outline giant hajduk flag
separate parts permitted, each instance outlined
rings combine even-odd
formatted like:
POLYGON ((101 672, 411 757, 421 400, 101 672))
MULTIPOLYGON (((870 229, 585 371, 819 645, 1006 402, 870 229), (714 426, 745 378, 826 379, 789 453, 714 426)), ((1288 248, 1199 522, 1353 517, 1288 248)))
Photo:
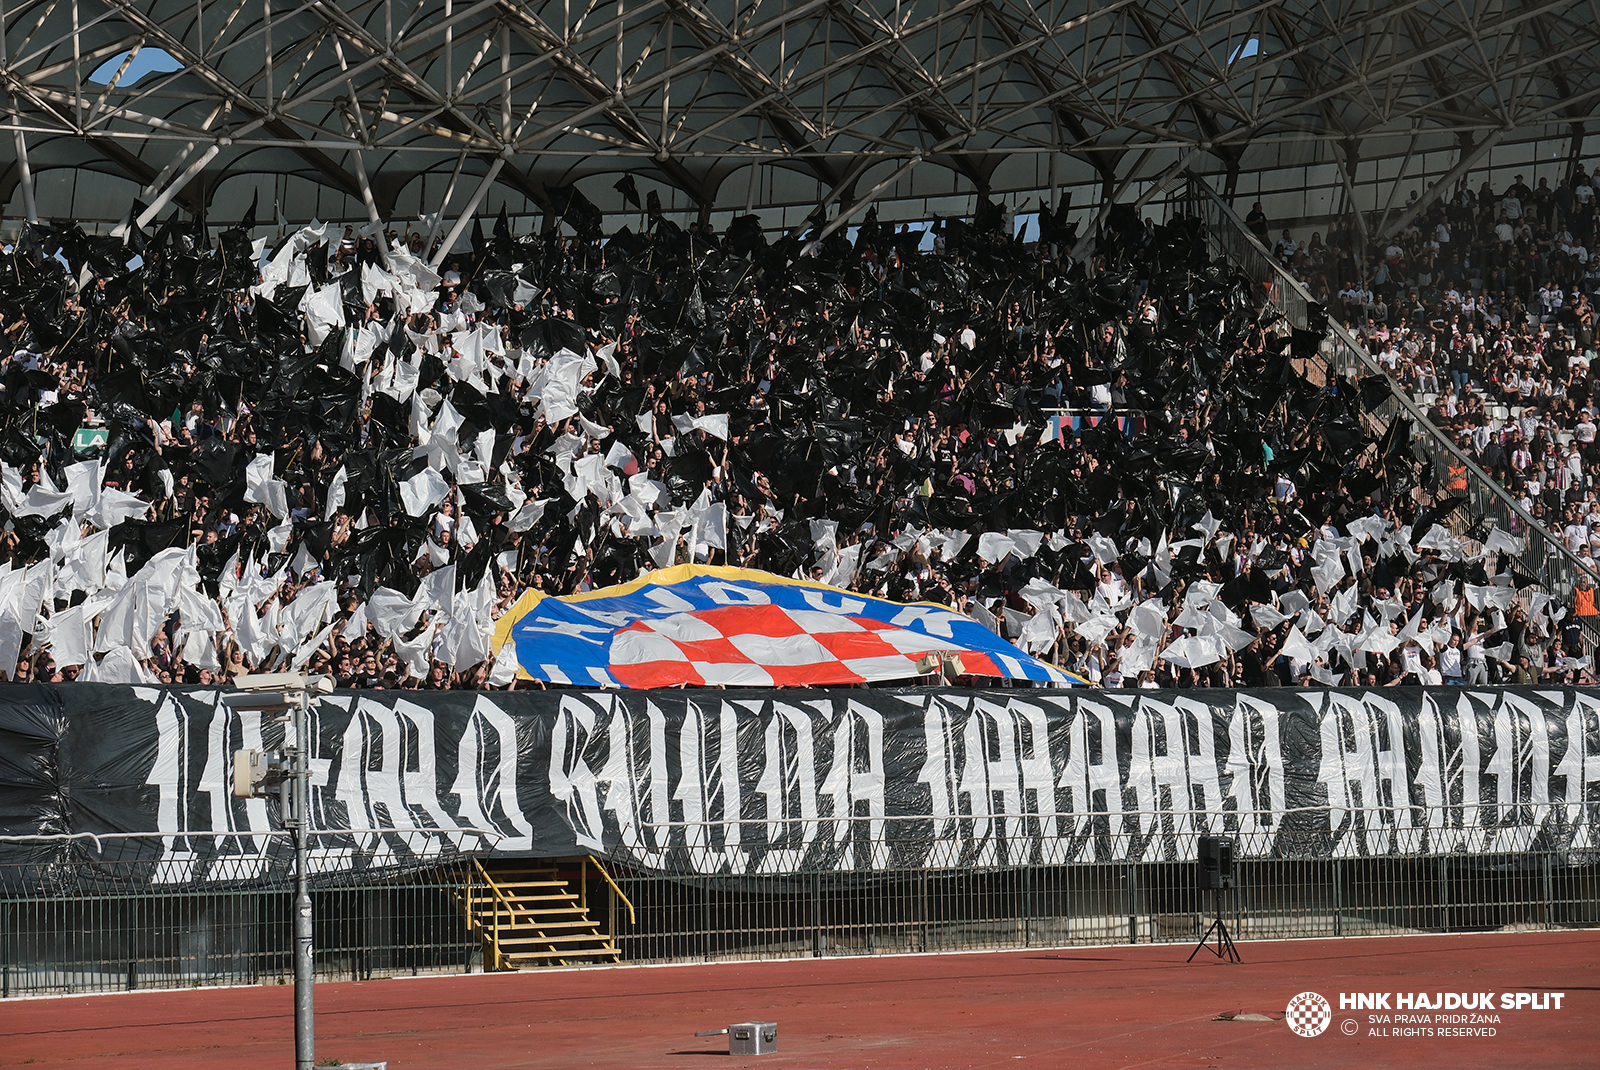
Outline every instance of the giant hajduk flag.
POLYGON ((497 624, 496 644, 510 638, 525 676, 560 684, 636 688, 720 685, 763 687, 842 685, 906 680, 918 677, 917 662, 925 653, 958 653, 966 675, 1018 679, 1068 686, 1084 681, 1027 654, 971 619, 935 603, 904 604, 754 570, 683 565, 649 573, 630 583, 565 597, 525 594, 497 624))

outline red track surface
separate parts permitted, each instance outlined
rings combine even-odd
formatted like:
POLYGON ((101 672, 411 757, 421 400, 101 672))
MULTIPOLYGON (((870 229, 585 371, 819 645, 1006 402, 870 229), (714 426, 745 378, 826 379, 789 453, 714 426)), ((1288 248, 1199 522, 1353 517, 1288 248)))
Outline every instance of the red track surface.
MULTIPOLYGON (((1600 1067, 1600 931, 1242 944, 1243 965, 1183 961, 1190 948, 1174 945, 574 971, 328 984, 317 987, 318 1059, 387 1060, 391 1070, 602 1067, 919 1068, 1016 1067, 1219 1068, 1424 1067, 1600 1067), (1366 1012, 1338 1012, 1338 992, 1564 991, 1562 1010, 1498 1011, 1497 1036, 1465 1039, 1371 1037, 1366 1012), (693 1032, 747 1019, 779 1022, 778 1054, 730 1059, 724 1037, 694 1039, 693 1032), (1307 988, 1324 994, 1335 1006, 1332 1027, 1314 1040, 1296 1036, 1280 1019, 1290 998, 1307 988), (1273 1022, 1215 1021, 1222 1012, 1271 1014, 1273 1022), (1339 1027, 1347 1019, 1359 1019, 1361 1036, 1345 1036, 1339 1027)), ((12 1001, 0 1005, 0 1067, 279 1068, 292 1065, 291 988, 267 987, 12 1001)))

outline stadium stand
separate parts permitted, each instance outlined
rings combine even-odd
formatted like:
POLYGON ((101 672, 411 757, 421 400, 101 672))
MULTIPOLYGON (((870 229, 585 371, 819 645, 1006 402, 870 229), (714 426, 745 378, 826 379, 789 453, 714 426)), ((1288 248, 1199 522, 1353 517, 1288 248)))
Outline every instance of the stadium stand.
POLYGON ((1307 377, 1322 336, 1288 330, 1229 265, 1211 261, 1198 221, 1179 215, 1158 228, 1125 209, 1107 217, 1091 274, 1068 255, 1065 227, 1023 245, 991 202, 972 220, 942 220, 936 252, 919 252, 920 234, 867 220, 853 236, 769 241, 751 216, 722 233, 655 217, 645 233, 514 236, 504 217, 433 271, 420 234, 322 225, 251 243, 252 218, 218 236, 174 222, 130 237, 143 262, 129 271, 116 261, 121 239, 88 237, 72 225, 32 225, 9 252, 12 411, 38 406, 42 446, 14 436, 4 472, 10 561, 13 678, 204 682, 268 665, 326 668, 354 687, 511 687, 516 655, 489 649, 494 620, 527 589, 572 594, 687 560, 765 569, 902 599, 948 603, 1106 687, 1575 678, 1589 667, 1567 608, 1501 562, 1516 534, 1451 531, 1448 500, 1394 435, 1369 427, 1360 393, 1307 377))

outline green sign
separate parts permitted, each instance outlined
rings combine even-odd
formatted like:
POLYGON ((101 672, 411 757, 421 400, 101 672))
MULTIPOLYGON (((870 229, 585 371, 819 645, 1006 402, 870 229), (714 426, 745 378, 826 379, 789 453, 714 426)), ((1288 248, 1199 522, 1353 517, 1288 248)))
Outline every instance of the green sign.
POLYGON ((106 445, 110 434, 106 428, 81 427, 76 431, 73 438, 72 447, 75 452, 87 451, 106 445))

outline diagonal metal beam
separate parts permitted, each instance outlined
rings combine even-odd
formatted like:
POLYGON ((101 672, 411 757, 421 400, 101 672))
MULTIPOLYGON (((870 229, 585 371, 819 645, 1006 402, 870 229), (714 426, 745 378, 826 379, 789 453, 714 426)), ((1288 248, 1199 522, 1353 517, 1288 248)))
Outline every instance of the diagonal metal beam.
POLYGON ((750 60, 733 33, 702 10, 683 0, 671 0, 671 7, 679 21, 703 48, 727 45, 715 64, 753 101, 768 99, 768 103, 758 105, 757 112, 789 150, 800 154, 799 159, 824 183, 832 187, 840 182, 840 174, 829 159, 809 153, 815 147, 817 131, 802 133, 802 126, 810 126, 803 110, 795 107, 784 92, 769 75, 750 60))
MULTIPOLYGON (((148 188, 162 180, 156 169, 115 139, 91 135, 83 139, 84 143, 121 169, 127 177, 139 183, 141 187, 148 188)), ((177 193, 174 199, 193 217, 198 218, 204 215, 204 207, 199 197, 186 188, 177 193)))
MULTIPOLYGON (((558 54, 567 82, 599 108, 599 113, 620 130, 624 131, 641 145, 649 145, 652 139, 641 122, 610 87, 589 66, 558 54)), ((713 197, 703 182, 667 152, 665 146, 658 146, 654 159, 658 169, 672 185, 683 191, 703 207, 712 204, 713 197)), ((537 46, 550 47, 560 43, 552 40, 543 24, 519 8, 513 8, 508 15, 508 20, 537 46)), ((728 50, 725 43, 714 43, 702 46, 707 53, 720 54, 728 50)))
POLYGON ((292 142, 301 140, 289 125, 251 95, 224 76, 165 27, 147 16, 129 0, 106 0, 128 23, 159 43, 160 47, 184 64, 185 69, 203 80, 241 111, 261 119, 265 128, 291 145, 291 149, 337 188, 357 199, 362 198, 358 181, 319 149, 303 146, 293 146, 292 142))
POLYGON ((1385 239, 1401 232, 1415 219, 1449 189, 1452 184, 1464 175, 1496 145, 1500 142, 1509 131, 1505 127, 1491 133, 1480 141, 1476 147, 1464 155, 1452 169, 1425 190, 1418 200, 1409 206, 1379 237, 1385 239))
MULTIPOLYGON (((914 102, 921 99, 923 94, 909 83, 907 76, 890 61, 883 52, 873 51, 869 60, 903 97, 901 105, 937 143, 949 144, 953 149, 959 140, 952 138, 946 124, 929 110, 914 102)), ((948 155, 951 166, 969 180, 977 189, 986 191, 988 187, 988 174, 980 170, 975 160, 969 155, 955 152, 948 155)), ((833 12, 835 18, 861 49, 873 42, 872 35, 865 30, 852 10, 842 7, 833 12)))
POLYGON ((1174 62, 1171 47, 1175 42, 1169 40, 1154 26, 1146 9, 1136 5, 1130 9, 1130 18, 1140 29, 1147 42, 1157 50, 1156 60, 1186 101, 1186 106, 1204 137, 1225 162, 1242 157, 1244 145, 1221 143, 1222 130, 1211 111, 1200 102, 1194 85, 1182 65, 1174 62))
MULTIPOLYGON (((1070 154, 1081 156, 1099 173, 1106 188, 1114 181, 1117 167, 1124 155, 1124 150, 1100 147, 1076 113, 1061 102, 1060 87, 1033 52, 1024 51, 1017 54, 1017 61, 1045 95, 1058 101, 1049 105, 1049 110, 1059 124, 1073 136, 1076 146, 1070 154)), ((1007 42, 1008 46, 1014 48, 1022 42, 1022 35, 999 7, 995 6, 991 11, 994 28, 1007 42)))

